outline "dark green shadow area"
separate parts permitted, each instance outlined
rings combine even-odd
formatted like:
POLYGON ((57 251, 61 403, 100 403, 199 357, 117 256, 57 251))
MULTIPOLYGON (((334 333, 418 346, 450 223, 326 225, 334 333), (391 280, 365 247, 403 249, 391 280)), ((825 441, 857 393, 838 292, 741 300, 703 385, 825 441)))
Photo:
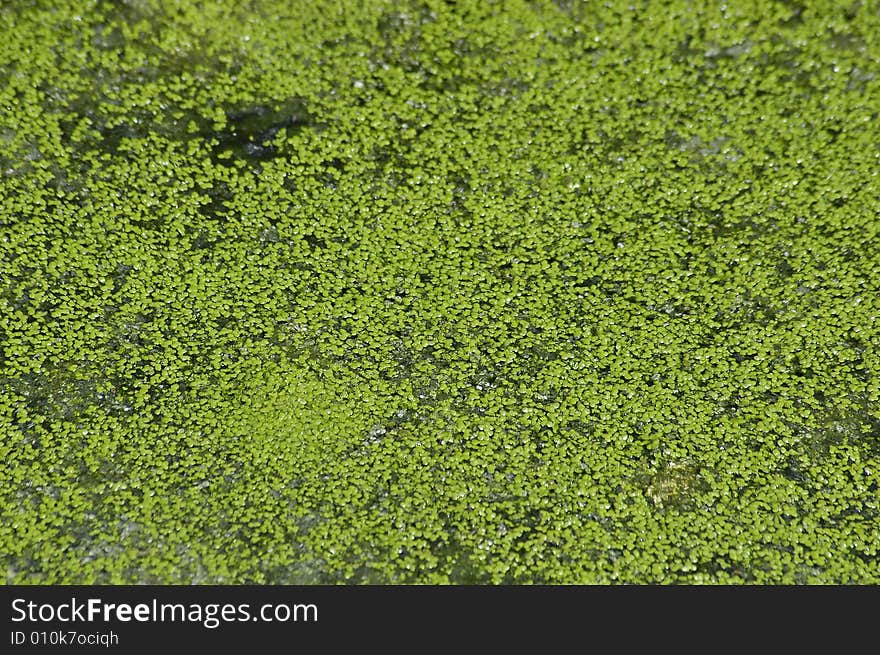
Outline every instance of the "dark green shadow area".
POLYGON ((880 5, 876 2, 482 2, 195 2, 34 1, 0 6, 0 414, 0 557, 8 583, 873 584, 880 582, 880 120, 880 5))

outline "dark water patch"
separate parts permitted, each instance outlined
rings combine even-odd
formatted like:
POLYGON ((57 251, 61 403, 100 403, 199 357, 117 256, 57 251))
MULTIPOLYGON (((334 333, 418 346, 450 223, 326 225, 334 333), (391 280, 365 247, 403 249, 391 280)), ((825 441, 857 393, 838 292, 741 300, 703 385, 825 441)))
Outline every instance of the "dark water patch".
POLYGON ((162 10, 153 3, 142 0, 97 0, 95 9, 106 17, 106 23, 116 19, 132 26, 144 21, 154 24, 163 17, 162 10))
POLYGON ((483 562, 479 561, 454 533, 450 533, 445 540, 438 540, 433 544, 432 553, 439 559, 438 570, 448 571, 449 580, 452 584, 475 585, 492 583, 492 576, 483 562))
POLYGON ((702 56, 704 51, 692 46, 694 39, 694 34, 687 34, 682 41, 678 43, 675 49, 672 53, 671 57, 673 61, 679 64, 689 62, 698 57, 702 56))
POLYGON ((102 148, 104 151, 114 155, 118 153, 120 146, 125 139, 137 140, 144 139, 149 135, 150 130, 149 125, 151 122, 146 124, 131 123, 99 128, 103 141, 102 148))
POLYGON ((15 423, 26 439, 39 439, 34 431, 35 423, 61 421, 72 421, 94 410, 113 416, 125 416, 133 410, 130 401, 121 386, 107 376, 87 376, 60 369, 52 372, 39 372, 23 374, 17 377, 0 379, 0 393, 7 394, 20 398, 21 420, 16 419, 15 423))
MULTIPOLYGON (((855 65, 851 67, 849 75, 849 81, 847 85, 847 91, 859 90, 860 92, 865 90, 867 84, 874 81, 877 75, 873 72, 865 70, 859 66, 855 65)), ((878 117, 878 113, 874 113, 871 118, 872 123, 875 123, 878 117)))
POLYGON ((491 97, 500 97, 513 99, 517 99, 530 89, 530 84, 522 79, 511 77, 504 78, 490 81, 483 84, 480 89, 481 94, 491 97))
POLYGON ((340 177, 345 171, 345 165, 343 161, 337 158, 332 159, 324 162, 322 166, 315 174, 315 179, 322 184, 325 188, 334 189, 338 187, 340 177))
POLYGON ((781 279, 786 279, 790 277, 795 273, 795 268, 791 264, 788 259, 781 259, 776 265, 776 270, 781 279))
MULTIPOLYGON (((803 66, 803 54, 800 47, 775 35, 769 40, 776 47, 772 50, 761 54, 757 61, 763 74, 774 75, 780 82, 774 86, 772 91, 765 86, 756 91, 756 95, 774 94, 783 94, 792 95, 791 90, 797 90, 802 95, 812 95, 816 89, 814 82, 816 77, 816 70, 803 66)), ((789 111, 792 115, 800 110, 800 106, 792 106, 789 111)))
POLYGON ((803 24, 804 20, 803 15, 807 7, 799 0, 779 0, 780 3, 788 9, 790 13, 786 18, 780 19, 778 23, 780 27, 787 29, 793 29, 803 24))
POLYGON ((866 44, 864 39, 858 31, 838 32, 834 31, 828 38, 828 44, 832 49, 837 50, 853 52, 864 52, 866 48, 866 44))
POLYGON ((91 41, 93 46, 99 50, 108 51, 117 51, 121 49, 125 46, 126 42, 122 29, 117 25, 103 23, 96 26, 91 41))
POLYGON ((201 205, 198 210, 200 214, 206 218, 219 222, 225 222, 231 205, 234 200, 235 196, 227 183, 223 181, 216 181, 211 188, 207 190, 208 202, 201 205))
POLYGON ((303 234, 303 239, 311 250, 322 249, 326 248, 327 244, 326 240, 311 233, 303 234))
POLYGON ((707 68, 711 69, 718 67, 723 60, 735 61, 741 57, 749 53, 753 44, 748 40, 726 46, 718 44, 711 44, 703 53, 703 60, 707 68))
POLYGON ((826 410, 815 412, 816 422, 810 425, 800 424, 791 424, 790 428, 797 439, 804 456, 812 460, 821 459, 827 456, 833 446, 846 446, 859 448, 870 456, 880 456, 880 419, 872 413, 868 403, 865 399, 860 406, 844 410, 829 406, 826 410))
POLYGON ((419 3, 407 11, 384 11, 377 20, 377 31, 383 42, 383 46, 375 48, 370 60, 384 64, 396 66, 409 73, 421 73, 424 78, 428 76, 427 69, 420 59, 422 47, 422 26, 436 20, 437 16, 427 4, 419 3))
POLYGON ((30 415, 42 416, 50 420, 59 419, 70 419, 76 416, 84 407, 93 402, 96 396, 96 384, 91 380, 78 378, 73 374, 58 370, 53 376, 47 373, 27 373, 12 379, 7 379, 3 386, 14 395, 22 397, 24 406, 30 415))
POLYGON ((295 96, 275 106, 260 104, 227 111, 227 124, 225 128, 207 135, 217 140, 217 144, 213 148, 216 159, 220 163, 229 163, 224 159, 216 156, 225 152, 231 152, 234 159, 257 162, 270 160, 280 155, 279 150, 273 141, 283 129, 290 134, 315 124, 314 117, 309 114, 305 101, 295 96))

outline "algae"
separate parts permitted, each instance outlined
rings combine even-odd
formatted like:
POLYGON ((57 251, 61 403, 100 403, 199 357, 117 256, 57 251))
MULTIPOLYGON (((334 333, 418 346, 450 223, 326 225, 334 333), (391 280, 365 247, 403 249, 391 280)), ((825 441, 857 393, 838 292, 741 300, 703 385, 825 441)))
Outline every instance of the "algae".
POLYGON ((0 555, 8 583, 505 583, 874 584, 879 582, 880 281, 880 6, 875 2, 645 2, 370 0, 358 3, 35 0, 0 6, 0 345, 0 555))

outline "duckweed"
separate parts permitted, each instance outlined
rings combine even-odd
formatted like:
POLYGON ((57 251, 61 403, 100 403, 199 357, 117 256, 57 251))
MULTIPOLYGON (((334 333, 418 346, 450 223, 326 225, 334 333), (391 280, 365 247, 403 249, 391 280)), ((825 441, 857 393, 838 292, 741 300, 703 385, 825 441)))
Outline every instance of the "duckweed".
POLYGON ((0 556, 8 583, 440 583, 622 583, 770 584, 880 582, 880 287, 880 7, 877 2, 527 1, 366 0, 362 2, 32 0, 0 6, 0 428, 0 556))

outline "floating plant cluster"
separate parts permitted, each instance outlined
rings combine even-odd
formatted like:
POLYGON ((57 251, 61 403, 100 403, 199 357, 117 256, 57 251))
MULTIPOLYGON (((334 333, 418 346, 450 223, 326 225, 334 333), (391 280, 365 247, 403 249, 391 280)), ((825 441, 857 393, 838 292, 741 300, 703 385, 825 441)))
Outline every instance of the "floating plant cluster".
POLYGON ((369 0, 365 2, 33 0, 0 5, 0 439, 0 558, 10 583, 879 583, 880 579, 880 9, 877 2, 525 1, 369 0))

